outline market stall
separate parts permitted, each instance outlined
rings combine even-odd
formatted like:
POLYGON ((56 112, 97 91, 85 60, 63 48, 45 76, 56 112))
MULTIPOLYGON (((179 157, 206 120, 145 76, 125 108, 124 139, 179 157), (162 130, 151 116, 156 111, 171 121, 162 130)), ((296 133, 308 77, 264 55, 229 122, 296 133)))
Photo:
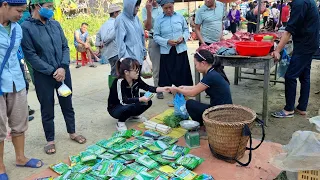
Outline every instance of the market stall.
MULTIPOLYGON (((283 82, 277 80, 277 67, 274 74, 271 74, 271 69, 278 66, 274 61, 273 57, 269 55, 269 53, 273 45, 270 46, 266 53, 259 54, 264 50, 259 48, 254 49, 257 44, 261 43, 261 39, 265 36, 273 35, 275 39, 271 40, 272 45, 275 42, 279 42, 282 34, 280 33, 264 33, 253 35, 246 33, 236 32, 232 39, 214 43, 209 46, 202 46, 198 49, 206 49, 210 51, 215 54, 215 58, 219 59, 225 67, 226 66, 235 67, 234 80, 234 84, 238 85, 239 80, 244 79, 256 80, 264 82, 263 95, 263 100, 262 119, 267 125, 269 117, 268 97, 269 89, 269 82, 283 82), (238 47, 240 42, 244 42, 244 44, 248 46, 247 52, 237 52, 241 55, 235 54, 221 54, 221 49, 231 48, 236 49, 239 51, 238 47), (254 75, 263 75, 263 79, 242 76, 241 68, 245 68, 254 69, 254 75), (257 74, 255 69, 264 71, 263 73, 257 74), (274 79, 272 81, 270 75, 274 75, 274 79), (260 40, 259 35, 263 36, 260 40)), ((286 47, 287 53, 291 55, 293 43, 289 43, 286 47)), ((195 70, 195 82, 196 84, 200 82, 200 74, 195 70)), ((196 98, 199 101, 201 101, 199 94, 196 98)))
MULTIPOLYGON (((133 129, 122 132, 115 132, 111 138, 99 140, 96 144, 90 145, 82 152, 74 152, 69 158, 62 161, 57 160, 57 162, 41 172, 26 178, 28 180, 33 180, 40 178, 48 177, 46 180, 54 179, 63 180, 72 177, 71 179, 104 179, 108 178, 115 179, 140 179, 170 179, 166 175, 177 177, 186 180, 201 180, 205 179, 209 180, 211 175, 215 180, 234 179, 261 179, 272 180, 281 172, 269 163, 270 158, 281 151, 281 145, 269 142, 263 144, 252 154, 251 163, 246 167, 219 160, 213 156, 209 146, 209 141, 200 139, 198 148, 187 148, 188 143, 183 135, 187 132, 181 133, 181 127, 177 128, 172 128, 170 133, 161 135, 157 140, 151 140, 158 136, 155 131, 146 131, 150 123, 141 124, 140 124, 133 129), (176 164, 181 169, 186 173, 180 173, 175 170, 172 173, 172 167, 176 164), (204 174, 208 174, 196 178, 195 174, 199 175, 204 174), (136 152, 129 154, 122 154, 129 151, 136 152), (149 154, 153 151, 157 152, 155 155, 149 154), (190 172, 189 177, 183 177, 190 172), (177 159, 175 160, 168 160, 171 158, 177 159), (145 162, 143 159, 149 159, 145 162), (127 148, 120 148, 123 146, 127 148), (171 146, 166 145, 171 144, 171 146)), ((175 111, 169 108, 167 111, 151 119, 152 122, 163 123, 163 119, 175 111)), ((250 154, 246 153, 240 160, 242 162, 247 162, 250 154)), ((259 144, 259 140, 252 139, 254 145, 259 144)))

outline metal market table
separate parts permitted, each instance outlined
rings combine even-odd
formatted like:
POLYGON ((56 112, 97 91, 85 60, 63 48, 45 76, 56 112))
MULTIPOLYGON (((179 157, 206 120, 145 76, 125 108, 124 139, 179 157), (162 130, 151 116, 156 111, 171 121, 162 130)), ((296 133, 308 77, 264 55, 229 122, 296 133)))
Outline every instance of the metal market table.
MULTIPOLYGON (((263 101, 262 120, 264 120, 265 124, 267 124, 269 115, 268 99, 269 89, 270 77, 271 71, 270 73, 271 68, 275 66, 275 64, 274 60, 272 56, 256 57, 231 56, 215 56, 215 58, 217 58, 222 62, 223 66, 228 66, 235 67, 235 73, 234 84, 238 86, 238 83, 239 79, 243 79, 262 80, 262 79, 251 78, 247 78, 241 77, 241 68, 245 68, 262 70, 264 71, 263 75, 264 77, 263 79, 264 83, 263 90, 263 101)), ((195 72, 195 78, 196 84, 200 82, 200 75, 196 70, 195 72)), ((201 101, 200 96, 199 94, 196 98, 197 101, 201 101)), ((276 76, 274 81, 273 79, 273 82, 279 82, 281 81, 276 81, 276 76)))

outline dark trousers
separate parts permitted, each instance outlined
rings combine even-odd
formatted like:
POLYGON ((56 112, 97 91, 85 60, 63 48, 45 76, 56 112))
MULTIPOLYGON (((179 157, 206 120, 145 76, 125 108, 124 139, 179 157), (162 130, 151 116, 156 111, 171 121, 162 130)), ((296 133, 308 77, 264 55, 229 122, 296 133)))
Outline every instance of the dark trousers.
POLYGON ((142 103, 138 103, 126 105, 119 105, 115 107, 112 109, 108 110, 109 114, 114 118, 119 120, 119 122, 124 122, 129 118, 133 116, 138 116, 145 112, 145 111, 151 107, 152 103, 152 101, 150 101, 146 104, 142 103))
POLYGON ((294 109, 296 97, 297 79, 298 77, 301 84, 299 103, 297 107, 297 109, 301 110, 302 111, 306 111, 308 103, 309 96, 310 90, 310 73, 312 58, 312 54, 304 55, 297 54, 293 54, 293 55, 290 61, 290 64, 285 75, 285 89, 286 105, 284 109, 287 111, 293 111, 294 109))
POLYGON ((265 28, 268 18, 268 16, 264 16, 263 19, 263 24, 265 28))
POLYGON ((251 33, 255 33, 256 31, 256 25, 251 23, 248 23, 247 26, 247 32, 251 33))
POLYGON ((192 120, 199 122, 202 127, 204 125, 202 115, 206 109, 207 109, 211 106, 210 105, 201 103, 197 101, 190 99, 191 100, 187 100, 186 104, 186 108, 192 120))
MULTIPOLYGON (((51 76, 46 75, 36 71, 34 71, 35 87, 38 99, 41 106, 41 111, 42 121, 43 127, 47 141, 54 141, 55 134, 54 123, 54 91, 58 89, 62 84, 61 82, 58 82, 51 76)), ((67 97, 62 97, 58 95, 58 98, 60 105, 65 121, 68 133, 70 134, 75 133, 75 115, 72 104, 72 94, 67 97)), ((66 72, 64 83, 72 90, 72 87, 70 71, 68 68, 66 72)))
POLYGON ((230 26, 230 30, 232 33, 232 34, 236 33, 237 29, 237 22, 231 22, 230 26))

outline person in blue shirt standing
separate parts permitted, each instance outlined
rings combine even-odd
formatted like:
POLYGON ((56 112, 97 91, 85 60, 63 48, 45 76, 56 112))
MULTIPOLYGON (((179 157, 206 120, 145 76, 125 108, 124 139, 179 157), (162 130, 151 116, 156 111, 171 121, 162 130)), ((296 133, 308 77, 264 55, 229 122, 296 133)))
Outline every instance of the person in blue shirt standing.
POLYGON ((17 57, 17 53, 22 37, 22 30, 20 26, 17 22, 21 17, 23 12, 26 8, 27 0, 8 0, 6 1, 0 0, 0 180, 7 180, 8 178, 3 160, 4 150, 4 139, 6 138, 7 132, 6 124, 8 123, 11 130, 12 141, 13 143, 16 155, 16 165, 26 167, 38 168, 43 165, 42 161, 37 159, 29 159, 24 155, 25 143, 25 132, 28 128, 28 107, 26 89, 26 85, 24 80, 23 73, 20 67, 20 63, 17 57))
POLYGON ((223 25, 222 21, 225 14, 225 11, 224 4, 218 1, 214 0, 205 0, 205 4, 199 8, 196 12, 195 23, 196 24, 195 31, 199 40, 199 45, 204 44, 209 45, 215 42, 217 42, 221 40, 223 36, 222 29, 223 31, 223 25))
MULTIPOLYGON (((160 63, 160 46, 155 42, 153 37, 154 33, 154 29, 155 21, 156 20, 158 16, 162 15, 163 13, 162 7, 158 4, 156 0, 148 0, 146 4, 146 7, 142 9, 142 17, 144 24, 145 29, 148 30, 148 38, 149 42, 148 47, 148 51, 149 57, 152 62, 152 69, 154 82, 154 86, 158 86, 159 84, 160 63)), ((158 92, 160 93, 157 93, 157 98, 159 99, 163 99, 164 97, 162 92, 158 92)))
POLYGON ((272 116, 279 118, 293 117, 295 112, 301 115, 306 115, 310 91, 310 76, 312 57, 319 47, 319 14, 318 9, 314 0, 293 0, 291 4, 291 11, 290 18, 285 29, 285 31, 275 51, 272 53, 276 61, 279 61, 280 57, 280 53, 292 36, 293 44, 293 53, 285 77, 285 91, 286 105, 283 110, 273 113, 272 116), (301 85, 300 93, 300 97, 298 101, 298 105, 295 109, 297 81, 298 77, 301 85))
POLYGON ((157 18, 155 23, 154 30, 154 41, 160 45, 160 54, 161 52, 160 63, 159 86, 163 87, 175 85, 176 86, 183 86, 181 85, 189 86, 193 85, 193 83, 189 61, 187 51, 187 45, 186 43, 190 35, 187 23, 184 17, 174 11, 174 0, 158 0, 157 2, 161 5, 164 13, 157 18))
POLYGON ((203 74, 203 79, 197 85, 193 86, 186 86, 174 87, 170 88, 171 92, 175 93, 177 92, 189 97, 194 97, 201 93, 205 91, 210 98, 210 104, 204 104, 197 101, 191 99, 186 101, 186 108, 192 120, 198 121, 202 127, 204 125, 202 117, 203 112, 210 107, 227 104, 232 104, 231 92, 230 91, 229 81, 224 71, 220 61, 214 58, 213 54, 207 50, 200 50, 194 54, 194 59, 195 67, 198 72, 203 74))
MULTIPOLYGON (((54 108, 55 104, 54 99, 54 93, 63 83, 71 89, 72 89, 72 84, 71 75, 69 67, 70 61, 70 53, 67 40, 59 22, 52 20, 53 12, 53 0, 31 0, 30 7, 33 16, 22 23, 23 37, 21 45, 27 61, 29 61, 34 71, 35 87, 37 95, 41 108, 42 123, 47 143, 44 148, 45 153, 50 154, 54 154, 56 151, 55 145, 54 108)), ((80 144, 86 143, 86 139, 84 136, 76 134, 75 125, 75 114, 72 103, 72 95, 65 97, 58 95, 59 102, 64 118, 70 139, 75 141, 80 144)))

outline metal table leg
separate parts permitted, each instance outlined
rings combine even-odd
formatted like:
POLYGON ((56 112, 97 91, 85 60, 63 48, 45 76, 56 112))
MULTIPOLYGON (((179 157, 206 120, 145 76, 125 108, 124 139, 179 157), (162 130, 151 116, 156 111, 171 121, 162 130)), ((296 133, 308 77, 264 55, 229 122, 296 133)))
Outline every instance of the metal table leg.
POLYGON ((234 85, 238 85, 239 78, 239 74, 240 68, 239 67, 235 67, 235 71, 234 80, 234 85))
POLYGON ((277 82, 275 81, 279 78, 277 76, 278 67, 278 63, 276 63, 275 67, 274 80, 275 80, 274 84, 275 86, 277 82))
MULTIPOLYGON (((199 72, 195 70, 195 85, 199 83, 200 81, 200 73, 199 72)), ((201 94, 200 94, 196 96, 196 101, 201 102, 201 94)))
POLYGON ((264 68, 264 82, 263 99, 263 104, 262 119, 264 122, 266 126, 268 122, 269 111, 268 100, 269 87, 270 77, 270 66, 269 62, 266 62, 266 64, 264 68))

